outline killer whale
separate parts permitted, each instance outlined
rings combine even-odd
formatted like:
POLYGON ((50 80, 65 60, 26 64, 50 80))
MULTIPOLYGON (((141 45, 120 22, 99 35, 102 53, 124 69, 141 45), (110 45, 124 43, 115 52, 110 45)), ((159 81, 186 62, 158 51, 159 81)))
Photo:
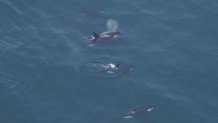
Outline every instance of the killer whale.
POLYGON ((94 42, 104 41, 108 40, 112 40, 118 36, 119 34, 120 36, 120 32, 116 32, 118 31, 114 32, 104 32, 100 34, 99 34, 95 32, 93 32, 93 35, 91 37, 91 41, 94 42))
POLYGON ((120 63, 119 62, 115 63, 117 64, 111 63, 104 65, 98 69, 97 69, 95 73, 97 74, 98 73, 115 73, 116 72, 125 73, 132 70, 132 66, 130 65, 120 65, 120 63))
POLYGON ((123 118, 128 119, 129 118, 133 118, 137 116, 140 116, 146 114, 150 112, 154 109, 154 107, 150 105, 145 105, 144 107, 131 109, 126 113, 123 115, 123 118))

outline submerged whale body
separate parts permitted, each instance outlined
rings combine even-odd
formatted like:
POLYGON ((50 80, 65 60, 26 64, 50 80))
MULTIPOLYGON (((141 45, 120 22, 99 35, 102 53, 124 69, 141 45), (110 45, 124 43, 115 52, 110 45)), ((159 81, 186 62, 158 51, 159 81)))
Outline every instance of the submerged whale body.
POLYGON ((127 118, 125 119, 129 118, 133 118, 137 116, 140 116, 146 114, 150 112, 154 109, 154 107, 150 105, 145 105, 144 107, 132 109, 125 114, 124 113, 123 118, 127 118))
POLYGON ((98 34, 94 32, 93 33, 92 37, 91 35, 91 40, 94 42, 104 41, 108 40, 112 40, 117 37, 120 33, 121 32, 104 32, 100 34, 98 34))

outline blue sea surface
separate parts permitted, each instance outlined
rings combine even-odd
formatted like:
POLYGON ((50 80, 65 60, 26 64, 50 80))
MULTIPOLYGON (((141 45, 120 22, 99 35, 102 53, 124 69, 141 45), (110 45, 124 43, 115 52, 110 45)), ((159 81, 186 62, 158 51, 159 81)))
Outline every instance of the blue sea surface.
POLYGON ((214 0, 97 0, 0 0, 0 123, 217 123, 218 105, 218 28, 218 1, 214 0), (116 30, 121 32, 121 35, 115 39, 104 43, 96 43, 91 46, 89 38, 93 32, 101 33, 107 30, 106 24, 109 19, 116 20, 120 27, 116 30), (123 73, 108 73, 96 74, 95 71, 101 64, 120 62, 121 65, 130 65, 133 70, 123 73), (154 110, 140 117, 129 119, 122 118, 123 115, 131 109, 145 105, 145 104, 154 105, 154 110))

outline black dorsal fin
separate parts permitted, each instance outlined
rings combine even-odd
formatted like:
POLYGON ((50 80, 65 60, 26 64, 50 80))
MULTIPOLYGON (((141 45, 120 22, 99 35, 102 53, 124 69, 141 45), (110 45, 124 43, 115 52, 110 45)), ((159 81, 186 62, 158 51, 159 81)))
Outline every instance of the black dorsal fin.
POLYGON ((96 38, 99 38, 100 37, 99 34, 98 34, 95 32, 93 32, 93 36, 96 38))
POLYGON ((116 64, 117 69, 118 68, 120 67, 120 63, 118 61, 116 64))

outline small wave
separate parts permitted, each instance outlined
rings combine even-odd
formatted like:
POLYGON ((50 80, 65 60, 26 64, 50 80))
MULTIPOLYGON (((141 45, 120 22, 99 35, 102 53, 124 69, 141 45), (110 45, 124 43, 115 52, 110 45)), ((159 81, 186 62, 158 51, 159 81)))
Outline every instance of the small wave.
POLYGON ((7 88, 12 89, 17 87, 20 83, 17 79, 16 81, 15 78, 13 75, 2 73, 0 73, 0 79, 1 77, 0 84, 1 85, 7 88))
POLYGON ((19 14, 21 15, 24 14, 17 6, 7 0, 3 1, 15 11, 19 14))

